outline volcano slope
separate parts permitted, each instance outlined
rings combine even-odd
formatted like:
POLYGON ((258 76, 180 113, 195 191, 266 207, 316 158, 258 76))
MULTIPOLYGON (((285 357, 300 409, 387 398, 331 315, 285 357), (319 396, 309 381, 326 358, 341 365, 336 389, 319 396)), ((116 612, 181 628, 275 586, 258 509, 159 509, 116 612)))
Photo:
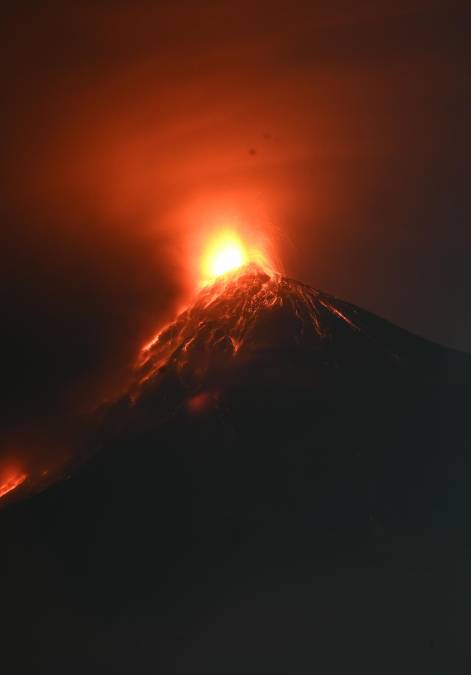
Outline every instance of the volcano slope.
POLYGON ((0 567, 6 585, 3 606, 10 620, 3 631, 4 659, 10 673, 261 673, 345 672, 354 663, 366 673, 469 672, 466 619, 471 607, 469 567, 471 555, 469 388, 471 381, 471 358, 420 339, 369 313, 305 285, 250 265, 202 289, 192 305, 142 349, 134 382, 128 392, 101 414, 96 455, 71 477, 32 499, 2 511, 0 521, 5 551, 0 567))
POLYGON ((422 527, 448 503, 447 480, 444 465, 460 458, 469 446, 467 390, 471 379, 471 359, 426 342, 364 311, 293 280, 266 274, 253 264, 204 288, 190 307, 153 339, 142 351, 135 383, 128 394, 109 413, 106 426, 112 438, 143 437, 150 433, 171 441, 197 485, 199 494, 213 494, 216 518, 232 506, 252 523, 267 505, 261 495, 269 496, 270 508, 285 514, 284 496, 296 485, 296 499, 289 504, 318 526, 350 526, 344 503, 350 499, 348 513, 360 523, 375 514, 385 522, 409 528, 422 527))

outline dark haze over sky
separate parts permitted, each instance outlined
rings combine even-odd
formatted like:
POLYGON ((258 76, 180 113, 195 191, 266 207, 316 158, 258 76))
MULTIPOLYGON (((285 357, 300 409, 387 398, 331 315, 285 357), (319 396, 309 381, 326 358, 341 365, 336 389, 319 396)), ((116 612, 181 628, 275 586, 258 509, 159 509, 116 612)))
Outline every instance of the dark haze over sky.
POLYGON ((119 381, 141 343, 189 297, 188 260, 195 230, 227 213, 268 237, 286 273, 366 308, 428 338, 471 351, 471 282, 468 178, 470 150, 469 3, 399 2, 274 3, 270 2, 202 2, 26 3, 3 14, 1 46, 2 56, 1 260, 3 371, 2 441, 8 453, 10 431, 35 428, 33 420, 53 419, 104 394, 119 381))

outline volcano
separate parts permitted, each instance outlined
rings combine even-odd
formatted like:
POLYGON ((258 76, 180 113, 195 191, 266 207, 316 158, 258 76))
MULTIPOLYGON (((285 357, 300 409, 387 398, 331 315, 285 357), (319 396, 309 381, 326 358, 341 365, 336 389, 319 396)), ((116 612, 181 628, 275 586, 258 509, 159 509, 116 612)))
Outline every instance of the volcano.
POLYGON ((471 359, 466 355, 448 350, 413 335, 353 305, 278 274, 268 274, 258 266, 250 263, 203 288, 189 307, 156 335, 140 354, 135 379, 127 394, 106 414, 104 444, 113 447, 116 441, 155 438, 157 454, 170 443, 169 456, 184 455, 186 467, 193 480, 201 481, 206 495, 212 494, 218 510, 208 509, 207 516, 230 512, 236 503, 248 524, 257 520, 257 511, 268 508, 261 494, 269 495, 270 509, 285 509, 282 495, 303 486, 290 508, 299 508, 299 523, 306 516, 319 527, 350 526, 350 517, 369 528, 372 518, 409 529, 432 522, 435 512, 443 510, 448 499, 446 467, 461 460, 470 442, 467 420, 467 393, 471 378, 471 359))
POLYGON ((355 306, 252 264, 220 277, 201 289, 190 306, 142 348, 130 389, 97 415, 96 454, 67 480, 1 514, 0 520, 6 551, 1 560, 2 577, 22 581, 5 588, 4 606, 15 620, 5 631, 12 646, 19 627, 35 625, 29 651, 7 650, 8 672, 62 673, 67 659, 69 673, 100 672, 311 673, 316 666, 327 672, 344 672, 354 658, 365 672, 434 672, 442 657, 451 673, 467 658, 459 585, 450 587, 450 578, 466 581, 471 554, 469 388, 471 381, 471 358, 421 339, 355 306), (36 670, 29 659, 39 645, 50 645, 36 670), (53 616, 41 621, 41 608, 53 604, 53 616), (60 644, 51 644, 51 634, 59 632, 60 644))

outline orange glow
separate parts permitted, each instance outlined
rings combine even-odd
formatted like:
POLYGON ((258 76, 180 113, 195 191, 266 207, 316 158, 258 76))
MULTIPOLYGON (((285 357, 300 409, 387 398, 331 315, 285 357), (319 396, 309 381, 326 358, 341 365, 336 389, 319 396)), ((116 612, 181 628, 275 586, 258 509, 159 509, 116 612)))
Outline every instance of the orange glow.
POLYGON ((235 230, 226 229, 216 233, 209 239, 209 243, 203 248, 203 253, 200 260, 200 280, 203 285, 213 282, 217 278, 251 263, 256 263, 270 274, 273 269, 260 245, 248 245, 235 230))
POLYGON ((213 401, 213 397, 207 392, 202 392, 197 394, 191 398, 187 401, 187 407, 190 413, 195 414, 201 413, 208 409, 211 405, 213 401))
POLYGON ((230 271, 234 270, 249 262, 249 256, 245 246, 236 233, 229 231, 225 231, 215 236, 208 246, 202 261, 202 272, 204 280, 211 280, 230 271))
POLYGON ((0 499, 6 495, 14 490, 18 487, 25 481, 27 477, 27 473, 17 473, 6 478, 0 485, 0 499))
MULTIPOLYGON (((280 268, 274 250, 273 243, 267 235, 268 228, 262 228, 255 217, 251 218, 251 214, 235 214, 222 203, 212 207, 193 207, 180 213, 179 220, 187 223, 191 233, 186 239, 186 244, 179 250, 183 252, 182 258, 188 262, 181 267, 188 271, 188 291, 185 301, 177 312, 178 317, 184 314, 196 293, 214 286, 215 297, 222 290, 221 283, 230 282, 232 276, 238 277, 237 271, 254 264, 270 277, 280 273, 280 268), (253 219, 254 226, 248 226, 253 219), (225 223, 222 228, 218 223, 225 223)), ((163 337, 165 342, 165 330, 174 324, 166 322, 141 348, 135 364, 136 368, 144 368, 152 359, 152 353, 158 349, 163 337)), ((204 399, 197 397, 195 401, 187 401, 189 412, 195 412, 204 399)), ((238 350, 239 344, 235 337, 231 336, 234 353, 238 350)), ((145 374, 140 381, 141 386, 148 379, 149 375, 145 374)), ((165 359, 160 364, 164 365, 165 359)))

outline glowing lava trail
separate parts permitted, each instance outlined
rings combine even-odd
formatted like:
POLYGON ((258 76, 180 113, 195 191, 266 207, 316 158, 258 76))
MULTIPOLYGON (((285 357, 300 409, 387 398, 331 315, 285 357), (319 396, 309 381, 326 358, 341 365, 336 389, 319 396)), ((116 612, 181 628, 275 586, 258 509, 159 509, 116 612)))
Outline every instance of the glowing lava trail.
POLYGON ((0 485, 0 499, 14 490, 22 484, 27 478, 28 474, 24 473, 20 473, 22 474, 17 474, 3 481, 0 485))
MULTIPOLYGON (((196 298, 196 302, 205 305, 209 305, 228 288, 230 295, 237 295, 237 288, 244 294, 244 289, 247 284, 243 282, 239 287, 238 281, 239 276, 253 278, 259 276, 264 280, 268 280, 276 274, 261 246, 247 245, 235 230, 223 229, 211 237, 200 258, 199 271, 199 292, 196 298)), ((176 324, 172 323, 164 327, 147 343, 142 347, 138 361, 138 368, 146 363, 157 345, 162 343, 162 336, 165 340, 166 330, 176 324)), ((234 351, 238 350, 239 342, 237 337, 231 336, 230 338, 234 351)), ((189 308, 177 318, 177 324, 181 322, 181 316, 186 317, 189 312, 189 308)), ((185 352, 188 347, 189 342, 185 347, 185 352)))
POLYGON ((175 381, 191 383, 206 381, 213 369, 220 374, 225 368, 228 373, 239 362, 248 362, 257 351, 281 347, 309 348, 313 345, 328 343, 331 335, 338 330, 338 324, 347 325, 352 331, 358 331, 355 314, 355 308, 300 283, 275 273, 268 274, 254 262, 221 275, 201 289, 190 306, 159 332, 141 351, 138 363, 138 389, 152 381, 155 386, 172 371, 175 381))

